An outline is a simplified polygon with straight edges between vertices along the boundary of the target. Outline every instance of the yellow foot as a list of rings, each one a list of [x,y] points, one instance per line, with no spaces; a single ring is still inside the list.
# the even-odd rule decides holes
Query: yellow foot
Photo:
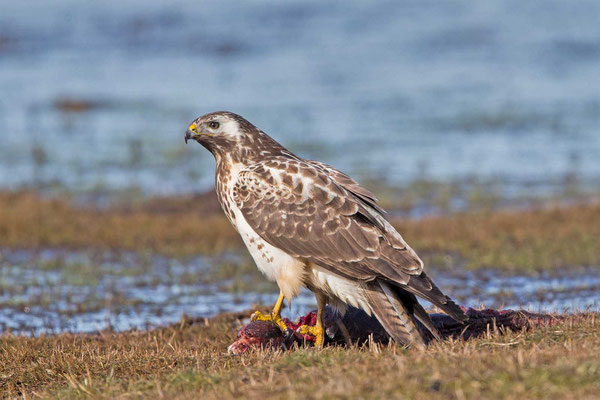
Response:
[[[279,314],[263,314],[259,311],[255,311],[250,317],[251,321],[270,321],[276,324],[281,330],[284,333],[289,329]]]
[[[301,333],[299,334],[314,336],[316,341],[314,343],[316,347],[322,347],[324,343],[324,331],[322,327],[317,325],[314,326],[302,325],[297,328],[296,332]]]

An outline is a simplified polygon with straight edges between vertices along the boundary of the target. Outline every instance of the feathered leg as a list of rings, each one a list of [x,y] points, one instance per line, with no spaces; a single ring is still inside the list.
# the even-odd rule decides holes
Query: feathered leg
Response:
[[[296,331],[304,335],[309,335],[315,337],[315,347],[322,347],[324,343],[324,325],[323,321],[327,298],[323,293],[319,292],[314,292],[317,300],[317,318],[315,326],[301,325]]]

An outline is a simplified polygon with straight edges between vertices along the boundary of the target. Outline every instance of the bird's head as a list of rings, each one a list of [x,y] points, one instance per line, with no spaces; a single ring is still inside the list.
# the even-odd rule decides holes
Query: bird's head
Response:
[[[242,119],[246,124],[250,124],[242,118],[235,114],[228,112],[214,112],[197,118],[190,124],[185,135],[185,142],[191,139],[196,141],[205,146],[213,144],[219,144],[223,145],[229,143],[234,143],[239,140],[242,133],[240,123]]]
[[[197,118],[190,124],[185,134],[185,143],[189,140],[195,140],[209,150],[218,160],[226,153],[235,158],[251,158],[260,151],[273,151],[281,149],[280,145],[241,116],[230,112],[222,111],[207,114]]]

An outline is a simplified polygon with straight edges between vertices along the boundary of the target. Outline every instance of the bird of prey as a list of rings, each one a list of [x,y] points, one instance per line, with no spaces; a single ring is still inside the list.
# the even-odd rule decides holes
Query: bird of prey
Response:
[[[323,318],[325,305],[329,304],[343,314],[347,305],[357,307],[376,317],[392,338],[403,345],[426,346],[427,340],[426,329],[439,340],[439,335],[427,312],[418,302],[417,296],[427,300],[458,321],[465,321],[467,317],[459,306],[441,292],[423,270],[423,262],[385,217],[385,211],[378,205],[376,197],[347,175],[328,165],[296,156],[265,133],[240,116],[230,112],[215,112],[196,118],[185,132],[185,141],[194,140],[210,151],[216,159],[216,192],[223,210],[243,240],[260,271],[280,287],[280,295],[271,314],[253,313],[250,319],[272,321],[283,330],[288,329],[280,315],[284,299],[289,302],[304,286],[315,293],[318,307],[316,325],[299,327],[299,333],[314,336],[317,347],[324,343]]]

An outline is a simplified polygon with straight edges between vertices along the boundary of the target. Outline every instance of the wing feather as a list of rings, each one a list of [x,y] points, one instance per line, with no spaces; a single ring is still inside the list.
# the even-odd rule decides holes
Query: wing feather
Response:
[[[377,204],[378,200],[374,194],[361,186],[352,178],[340,171],[324,163],[307,159],[307,162],[324,171],[343,187],[355,195],[381,214],[386,212]]]
[[[377,206],[375,196],[346,175],[322,163],[294,160],[293,163],[267,161],[253,165],[241,171],[234,186],[233,198],[251,228],[266,241],[291,255],[310,261],[339,275],[364,282],[378,281],[382,285],[382,278],[392,282],[399,288],[430,301],[456,319],[461,321],[467,318],[458,305],[440,291],[423,271],[423,262],[383,216],[383,210]],[[426,313],[422,309],[416,309],[415,316],[427,326]]]
[[[421,274],[423,262],[374,206],[376,198],[344,174],[325,169],[320,163],[296,162],[293,168],[286,169],[286,164],[256,164],[241,171],[234,187],[234,200],[249,224],[264,240],[292,255],[312,261],[341,275],[355,279],[368,280],[381,276],[398,283],[407,283],[411,276]],[[341,179],[341,183],[334,179]]]

